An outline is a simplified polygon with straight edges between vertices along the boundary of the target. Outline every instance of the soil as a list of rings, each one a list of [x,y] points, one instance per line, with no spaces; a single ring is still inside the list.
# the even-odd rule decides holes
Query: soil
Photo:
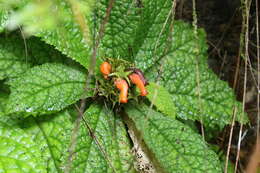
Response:
[[[198,27],[204,28],[207,34],[207,41],[209,46],[208,53],[208,63],[210,68],[218,75],[221,80],[227,81],[234,90],[239,101],[243,102],[244,84],[245,74],[244,65],[245,63],[239,55],[240,45],[240,38],[243,18],[242,15],[242,8],[239,0],[196,0],[196,9],[198,21]],[[245,110],[249,117],[251,126],[247,125],[243,127],[242,135],[241,148],[238,167],[238,172],[244,172],[249,160],[256,141],[257,121],[257,94],[259,90],[257,86],[257,64],[256,29],[256,13],[255,0],[252,1],[249,20],[250,21],[249,28],[249,63],[247,73],[245,103]],[[176,18],[192,23],[193,19],[192,0],[179,0],[177,4],[176,14]],[[230,134],[230,126],[227,126],[215,140],[216,145],[217,143],[226,153]],[[232,145],[231,147],[230,160],[234,162],[236,157],[240,124],[236,123],[234,127]],[[237,81],[235,78],[236,70],[238,73]]]

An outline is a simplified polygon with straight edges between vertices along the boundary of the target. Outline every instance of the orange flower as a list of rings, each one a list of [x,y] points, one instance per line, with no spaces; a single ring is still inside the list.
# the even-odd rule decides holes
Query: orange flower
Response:
[[[129,87],[127,83],[124,79],[119,79],[121,78],[117,79],[115,82],[115,86],[118,87],[116,88],[120,90],[119,101],[121,103],[127,103],[128,99],[127,101],[128,91],[128,89]]]
[[[108,79],[108,76],[111,72],[112,68],[111,64],[110,64],[107,62],[103,62],[100,67],[100,70],[103,75],[105,79]]]
[[[142,96],[146,96],[148,93],[145,87],[145,85],[143,81],[138,74],[134,73],[133,73],[129,75],[129,77],[132,83],[135,84],[140,91],[140,95]]]
[[[134,68],[133,71],[133,73],[136,73],[140,78],[144,84],[145,87],[148,83],[148,82],[145,78],[143,73],[140,69]]]

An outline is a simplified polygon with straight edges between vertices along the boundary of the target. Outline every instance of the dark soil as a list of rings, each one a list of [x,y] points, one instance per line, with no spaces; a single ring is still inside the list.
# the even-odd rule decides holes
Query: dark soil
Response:
[[[242,26],[242,8],[240,4],[240,0],[197,0],[196,5],[198,22],[198,26],[205,29],[207,36],[207,41],[209,46],[208,53],[209,57],[208,62],[209,66],[219,77],[221,79],[228,82],[235,92],[238,100],[242,102],[243,98],[245,73],[244,68],[244,60],[239,56],[240,42],[240,37]],[[251,125],[244,126],[242,134],[243,138],[241,142],[241,148],[239,160],[239,167],[238,165],[239,172],[243,172],[247,164],[256,141],[257,117],[257,93],[258,89],[257,84],[257,59],[256,38],[256,19],[255,0],[252,0],[250,15],[249,38],[249,58],[250,62],[248,66],[247,77],[247,84],[245,100],[245,109],[250,120]],[[179,0],[177,6],[176,18],[187,21],[191,23],[193,20],[192,0]],[[228,125],[214,141],[226,152],[227,150],[228,142],[230,134],[230,127]],[[237,144],[239,133],[240,124],[236,123],[234,127],[233,138],[230,156],[230,161],[235,161],[237,150]],[[235,79],[236,70],[238,72],[237,79]]]

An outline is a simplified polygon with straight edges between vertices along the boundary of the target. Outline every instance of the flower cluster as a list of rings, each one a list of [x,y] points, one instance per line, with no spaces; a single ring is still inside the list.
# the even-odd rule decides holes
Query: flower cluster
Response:
[[[109,62],[105,61],[100,66],[100,70],[103,76],[106,80],[112,80],[116,88],[120,91],[119,100],[120,103],[127,103],[128,99],[128,92],[129,86],[133,84],[134,85],[139,89],[141,97],[142,96],[146,96],[148,93],[145,87],[148,83],[143,74],[141,70],[135,68],[131,68],[126,70],[124,68],[123,72],[117,71],[113,71],[112,65]]]

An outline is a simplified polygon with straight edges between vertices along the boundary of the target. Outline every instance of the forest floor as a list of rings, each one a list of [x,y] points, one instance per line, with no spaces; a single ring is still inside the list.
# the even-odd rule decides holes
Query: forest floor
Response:
[[[238,100],[242,102],[243,100],[245,73],[244,61],[239,58],[240,41],[240,37],[242,26],[243,17],[242,16],[242,9],[239,0],[197,0],[196,8],[198,23],[198,27],[204,28],[207,34],[207,41],[209,46],[208,53],[209,57],[208,62],[210,68],[218,75],[220,79],[228,82],[230,87],[234,89]],[[256,34],[256,14],[255,1],[253,0],[251,7],[249,21],[250,21],[249,28],[249,60],[246,80],[245,111],[247,112],[251,125],[244,126],[242,133],[241,149],[239,157],[240,161],[238,166],[239,172],[243,172],[247,164],[253,149],[256,142],[257,120],[258,109],[257,104],[257,95],[258,91],[257,82],[257,57]],[[182,0],[178,2],[176,12],[176,18],[187,21],[191,23],[193,20],[193,12],[192,1]],[[213,140],[214,143],[219,145],[224,151],[227,151],[228,144],[230,133],[230,126],[227,126],[217,138]],[[231,147],[230,160],[235,161],[237,150],[238,137],[239,135],[240,124],[235,124],[233,134],[233,138]],[[236,72],[237,74],[237,80],[236,77]]]

